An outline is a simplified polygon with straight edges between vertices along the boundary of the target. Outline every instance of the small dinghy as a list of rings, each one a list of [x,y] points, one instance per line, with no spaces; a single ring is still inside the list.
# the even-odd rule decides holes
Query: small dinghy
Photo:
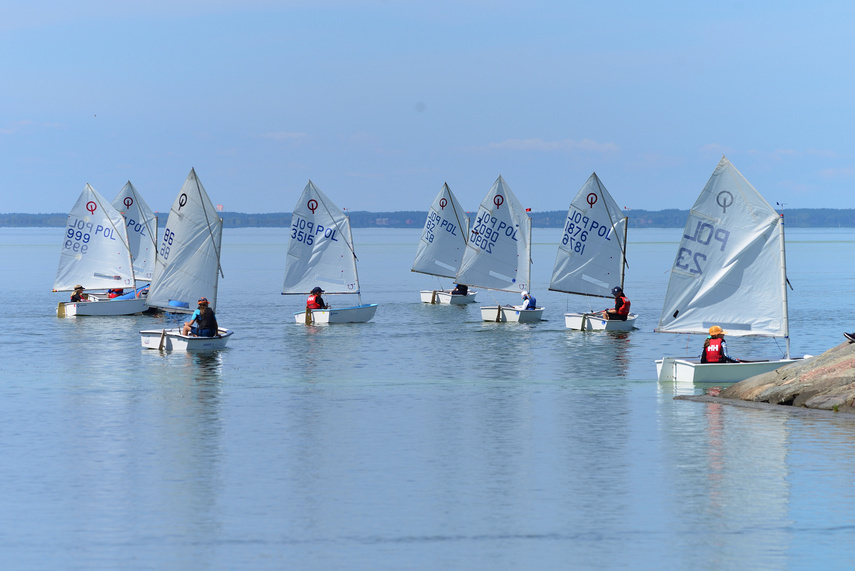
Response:
[[[189,335],[183,335],[180,328],[166,329],[141,331],[141,347],[149,349],[155,349],[165,351],[211,351],[225,348],[233,331],[219,327],[217,336],[211,337],[201,337]]]
[[[411,271],[439,277],[455,278],[465,252],[469,228],[469,218],[446,183],[438,194],[430,208],[423,231],[414,263]],[[456,305],[474,303],[477,292],[469,291],[464,294],[449,290],[424,290],[420,292],[420,298],[423,303],[436,304],[451,304]]]
[[[160,243],[155,269],[146,303],[150,306],[171,313],[191,313],[200,298],[206,298],[213,310],[217,307],[218,280],[222,273],[220,261],[223,222],[196,174],[192,168],[172,206]],[[147,348],[180,351],[223,349],[233,332],[220,327],[220,335],[210,338],[181,335],[181,329],[167,330],[148,330],[140,332],[142,346]]]
[[[479,207],[475,222],[470,231],[466,249],[455,281],[465,285],[500,291],[520,293],[529,290],[531,255],[531,219],[500,175]],[[493,322],[536,322],[541,320],[544,308],[540,307],[532,310],[523,310],[519,307],[509,305],[481,306],[482,320]]]
[[[134,267],[125,221],[122,215],[91,186],[87,184],[69,214],[60,254],[59,262],[53,290],[69,292],[80,286],[87,292],[82,295],[82,301],[59,302],[56,312],[57,317],[80,316],[116,316],[137,314],[146,310],[145,288],[137,289]],[[134,290],[134,295],[118,297],[108,295],[109,290],[123,290],[127,288]],[[88,290],[103,290],[104,293],[92,292]]]
[[[135,277],[138,282],[151,282],[155,267],[157,248],[157,217],[130,181],[128,181],[121,190],[113,201],[112,206],[122,214],[125,220],[129,244],[131,252]]]
[[[549,290],[572,294],[605,298],[612,298],[612,288],[617,285],[623,290],[626,259],[626,247],[627,219],[594,172],[576,195],[571,203],[565,223],[562,239],[559,245]],[[605,320],[603,312],[565,313],[565,326],[570,329],[589,331],[631,331],[634,327],[637,315],[631,313],[626,320]]]
[[[328,294],[346,294],[357,295],[357,306],[307,309],[294,313],[295,323],[309,325],[352,323],[364,323],[370,321],[375,315],[377,304],[362,304],[357,269],[357,262],[349,218],[324,194],[309,180],[293,211],[291,230],[282,295],[310,295],[316,287]]]
[[[786,342],[786,357],[767,360],[731,363],[701,363],[697,357],[668,357],[655,361],[659,381],[734,383],[758,374],[771,371],[797,361],[790,357],[784,219],[724,156],[723,157],[692,208],[672,269],[657,332],[707,335],[711,327],[718,326],[732,337],[749,335],[784,338]],[[695,347],[700,354],[702,348],[699,342]]]

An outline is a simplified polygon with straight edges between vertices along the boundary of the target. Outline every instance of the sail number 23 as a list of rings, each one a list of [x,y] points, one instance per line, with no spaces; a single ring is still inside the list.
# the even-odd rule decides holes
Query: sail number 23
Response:
[[[706,222],[698,221],[693,235],[685,234],[683,238],[683,244],[678,252],[675,267],[693,274],[699,275],[703,273],[703,263],[707,260],[707,256],[703,251],[699,251],[714,241],[719,243],[711,246],[720,247],[720,251],[724,252],[730,234],[729,230],[717,229],[712,225]],[[692,242],[699,244],[694,250],[687,247]]]

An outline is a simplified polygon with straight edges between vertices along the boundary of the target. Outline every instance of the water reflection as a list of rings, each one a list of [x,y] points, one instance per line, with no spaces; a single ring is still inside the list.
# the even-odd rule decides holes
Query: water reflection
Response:
[[[560,339],[556,339],[557,351],[562,357],[564,378],[585,379],[597,379],[626,378],[630,362],[629,358],[633,347],[633,332],[587,332],[566,330]]]

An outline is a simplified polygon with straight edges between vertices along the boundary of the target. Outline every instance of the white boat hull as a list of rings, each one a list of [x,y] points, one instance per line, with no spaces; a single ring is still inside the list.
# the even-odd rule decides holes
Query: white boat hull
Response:
[[[539,308],[532,310],[521,310],[511,306],[482,306],[481,309],[482,320],[490,322],[512,322],[527,323],[538,322],[542,320],[542,315],[545,308]]]
[[[449,291],[439,290],[428,290],[419,292],[422,303],[435,304],[447,304],[454,305],[474,303],[477,292],[469,292],[465,295],[457,294],[453,294]]]
[[[316,325],[350,323],[364,323],[370,321],[374,316],[377,308],[377,304],[367,304],[358,306],[343,308],[321,309],[315,309],[311,310],[311,315],[307,324],[307,313],[305,310],[294,314],[295,320],[298,324]]]
[[[756,375],[768,372],[801,360],[802,359],[787,359],[753,362],[731,363],[701,363],[696,359],[666,357],[656,361],[658,380],[663,382],[726,383],[735,383]]]
[[[571,313],[565,313],[565,324],[568,329],[588,331],[612,331],[621,332],[630,331],[634,328],[637,315],[630,314],[626,321],[602,319],[601,314]]]
[[[219,335],[215,337],[201,337],[181,335],[181,329],[165,329],[140,331],[142,348],[170,351],[208,351],[224,349],[230,337],[235,332],[219,327]]]
[[[90,295],[90,301],[80,302],[60,302],[57,307],[57,317],[84,316],[114,316],[131,315],[143,312],[147,309],[145,296],[132,299],[102,299],[96,296]]]

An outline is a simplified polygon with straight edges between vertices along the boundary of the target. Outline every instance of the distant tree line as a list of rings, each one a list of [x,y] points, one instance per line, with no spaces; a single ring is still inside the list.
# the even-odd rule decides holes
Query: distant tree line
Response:
[[[787,227],[855,227],[855,209],[790,209],[785,211]],[[348,211],[352,226],[358,228],[374,227],[385,228],[423,228],[427,211],[368,212],[364,211]],[[636,209],[623,211],[629,218],[629,226],[635,228],[681,228],[685,226],[689,210],[670,209],[654,211]],[[289,227],[291,222],[291,213],[248,214],[224,211],[221,215],[227,228],[251,227]],[[68,216],[62,213],[38,214],[10,213],[0,215],[0,227],[64,227]],[[567,212],[563,211],[530,212],[533,227],[544,228],[559,228],[563,226]],[[168,213],[158,213],[159,227],[165,226]],[[468,216],[473,219],[476,213],[471,211]]]

